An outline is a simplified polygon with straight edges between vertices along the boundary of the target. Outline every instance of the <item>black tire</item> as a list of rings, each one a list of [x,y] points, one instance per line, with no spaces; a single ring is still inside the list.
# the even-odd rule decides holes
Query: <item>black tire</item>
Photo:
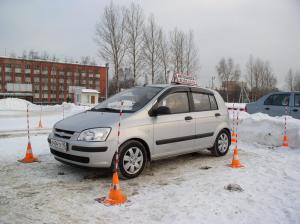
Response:
[[[146,165],[147,161],[147,156],[145,147],[141,142],[134,140],[128,140],[130,141],[126,142],[122,145],[121,146],[119,150],[119,157],[118,174],[120,178],[125,179],[129,179],[134,178],[140,175],[144,169]],[[128,157],[131,153],[132,151],[135,155],[137,152],[138,156],[135,158],[136,157],[129,158],[132,160],[128,161]],[[131,172],[130,168],[127,167],[133,167],[134,171],[135,172]]]
[[[230,134],[227,130],[223,129],[224,130],[220,131],[215,141],[214,145],[210,150],[213,155],[217,157],[226,155],[229,150],[230,145],[231,141]],[[225,143],[225,142],[227,139],[227,147]]]

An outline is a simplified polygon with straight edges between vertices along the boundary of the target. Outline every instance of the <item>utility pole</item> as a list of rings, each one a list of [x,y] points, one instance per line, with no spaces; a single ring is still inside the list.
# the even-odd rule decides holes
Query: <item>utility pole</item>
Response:
[[[212,76],[212,84],[211,88],[214,89],[214,84],[215,76]]]
[[[109,76],[108,72],[109,68],[109,63],[106,63],[105,67],[106,65],[106,101],[108,97],[108,81],[109,77],[107,76]]]

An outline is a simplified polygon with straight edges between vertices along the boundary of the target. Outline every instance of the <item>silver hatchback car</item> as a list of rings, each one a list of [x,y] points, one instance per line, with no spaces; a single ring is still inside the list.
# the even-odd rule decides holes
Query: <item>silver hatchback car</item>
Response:
[[[134,178],[142,172],[147,162],[159,159],[198,151],[202,149],[209,149],[216,156],[222,156],[226,154],[230,145],[230,130],[228,112],[223,100],[216,91],[184,85],[150,85],[126,90],[115,95],[91,109],[67,118],[58,122],[54,125],[52,133],[48,137],[51,152],[58,161],[83,166],[112,168],[115,153],[118,146],[117,139],[118,133],[119,109],[113,106],[122,101],[131,102],[131,106],[123,110],[120,133],[119,162],[119,175],[123,178]]]

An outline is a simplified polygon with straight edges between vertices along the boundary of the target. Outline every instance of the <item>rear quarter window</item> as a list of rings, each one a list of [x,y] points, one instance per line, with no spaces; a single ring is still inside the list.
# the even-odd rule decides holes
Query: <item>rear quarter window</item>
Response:
[[[211,95],[209,95],[210,102],[211,106],[211,110],[218,110],[218,106],[216,101],[215,96]]]

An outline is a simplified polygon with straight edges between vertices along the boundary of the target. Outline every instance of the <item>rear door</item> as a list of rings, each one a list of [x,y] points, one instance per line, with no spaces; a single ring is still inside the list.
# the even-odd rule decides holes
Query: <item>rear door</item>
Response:
[[[290,98],[291,94],[289,93],[275,93],[271,95],[270,95],[264,102],[262,110],[263,113],[267,113],[268,114],[271,116],[280,116],[285,115],[286,112],[285,111],[287,107],[287,111],[289,115],[290,113],[290,107],[289,109],[290,101],[291,101]]]
[[[300,119],[300,93],[296,93],[294,94],[293,107],[291,107],[291,113],[290,111],[291,116],[295,118]]]
[[[192,115],[196,122],[195,144],[197,148],[207,148],[212,146],[214,141],[213,136],[216,129],[220,121],[221,115],[218,111],[217,103],[214,95],[202,92],[192,92],[193,106],[193,111]]]
[[[188,91],[188,87],[186,91],[178,90],[167,94],[160,99],[159,99],[157,107],[162,106],[168,107],[170,110],[170,114],[164,115],[159,115],[153,118],[154,138],[155,157],[162,157],[174,155],[179,154],[192,150],[194,147],[195,121],[191,115],[190,110],[189,98]]]

